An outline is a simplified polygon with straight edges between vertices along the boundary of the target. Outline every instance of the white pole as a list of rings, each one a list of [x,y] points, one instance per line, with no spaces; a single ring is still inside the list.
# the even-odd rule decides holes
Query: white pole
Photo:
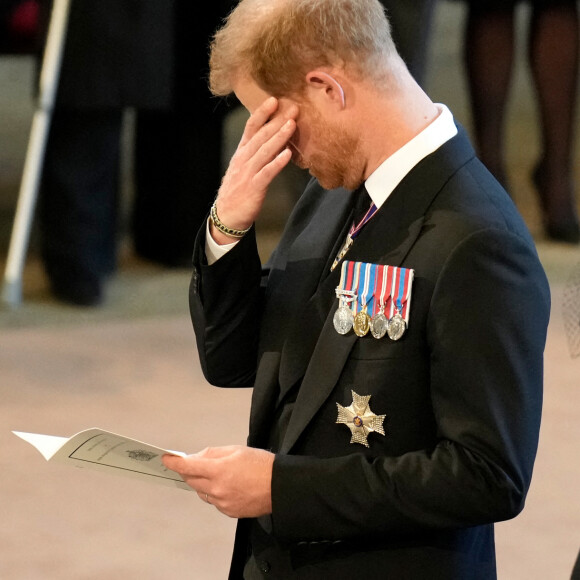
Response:
[[[22,300],[22,278],[41,175],[46,145],[59,77],[69,12],[70,0],[54,0],[46,41],[39,84],[39,96],[38,105],[33,117],[29,142],[26,155],[5,271],[2,292],[2,301],[9,306],[18,306]]]

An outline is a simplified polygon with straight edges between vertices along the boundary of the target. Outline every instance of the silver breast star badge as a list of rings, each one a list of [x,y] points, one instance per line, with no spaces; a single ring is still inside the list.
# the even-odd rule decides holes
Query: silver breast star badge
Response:
[[[344,407],[337,403],[338,413],[337,423],[343,423],[349,428],[352,434],[350,443],[359,443],[369,448],[367,438],[371,432],[376,432],[384,436],[385,434],[383,424],[386,415],[377,415],[372,412],[369,406],[369,401],[372,395],[364,396],[360,396],[352,390],[353,403],[348,407]]]

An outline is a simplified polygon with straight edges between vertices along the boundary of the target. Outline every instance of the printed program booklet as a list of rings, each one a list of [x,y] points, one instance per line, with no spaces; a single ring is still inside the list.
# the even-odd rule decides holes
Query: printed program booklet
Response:
[[[186,490],[193,491],[181,478],[178,474],[166,468],[161,461],[162,455],[167,453],[180,456],[187,456],[182,452],[167,450],[127,437],[96,428],[92,428],[80,432],[69,438],[49,435],[12,431],[16,435],[34,446],[47,460],[84,468],[88,468],[138,479]]]

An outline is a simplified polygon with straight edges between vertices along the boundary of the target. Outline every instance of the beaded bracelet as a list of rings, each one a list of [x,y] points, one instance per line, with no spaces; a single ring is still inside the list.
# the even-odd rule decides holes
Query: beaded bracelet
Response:
[[[217,230],[226,235],[230,237],[237,238],[242,238],[251,228],[251,226],[243,230],[236,229],[228,227],[219,220],[217,213],[215,201],[211,208],[210,214],[210,218],[213,224]]]

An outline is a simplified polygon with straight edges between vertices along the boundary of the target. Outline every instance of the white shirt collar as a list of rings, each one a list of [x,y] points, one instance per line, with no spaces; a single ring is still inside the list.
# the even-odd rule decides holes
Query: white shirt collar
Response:
[[[457,134],[457,128],[450,110],[444,104],[435,104],[440,112],[436,119],[417,135],[383,162],[369,177],[365,182],[365,186],[374,204],[379,208],[402,180],[419,162]]]

